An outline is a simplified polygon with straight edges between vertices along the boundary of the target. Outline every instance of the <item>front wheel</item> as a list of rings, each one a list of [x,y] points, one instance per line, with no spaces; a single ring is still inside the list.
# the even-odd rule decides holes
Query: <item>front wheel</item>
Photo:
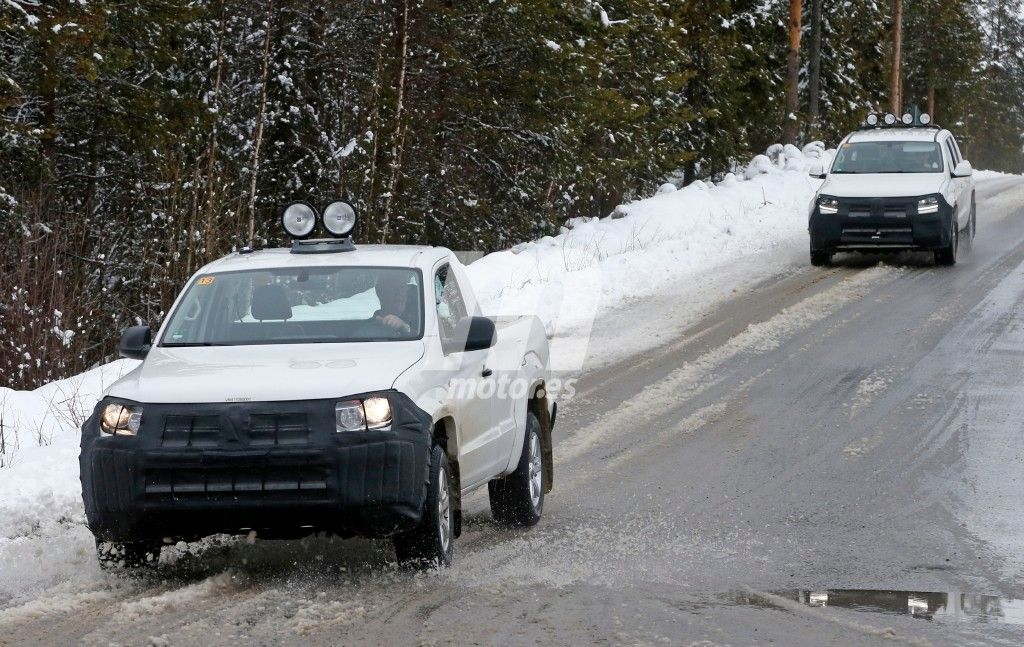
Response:
[[[503,478],[491,481],[488,485],[490,505],[495,520],[500,524],[512,526],[533,526],[540,520],[543,511],[544,499],[544,487],[543,480],[544,466],[539,421],[532,412],[528,414],[523,447],[517,468],[513,473]]]
[[[827,251],[813,250],[810,251],[810,256],[811,264],[816,267],[824,267],[830,265],[833,257],[833,253]]]
[[[944,266],[952,266],[956,264],[959,239],[959,229],[955,215],[951,227],[950,240],[950,244],[934,252],[936,264]]]
[[[122,570],[127,571],[153,569],[158,565],[161,548],[160,544],[148,542],[111,542],[96,540],[96,552],[101,569],[108,571]]]
[[[397,558],[401,565],[423,570],[439,566],[447,567],[451,565],[453,556],[453,518],[450,470],[446,454],[440,446],[435,445],[432,450],[429,485],[424,511],[420,524],[416,528],[395,536],[393,540]]]

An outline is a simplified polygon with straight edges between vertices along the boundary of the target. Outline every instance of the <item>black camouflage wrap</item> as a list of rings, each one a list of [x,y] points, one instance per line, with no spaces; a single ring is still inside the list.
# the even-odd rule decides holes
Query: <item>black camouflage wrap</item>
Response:
[[[217,533],[246,533],[254,529],[260,537],[296,537],[318,531],[380,537],[414,527],[421,519],[428,484],[432,418],[401,392],[388,391],[323,400],[198,404],[145,404],[109,397],[100,402],[82,428],[80,468],[84,505],[89,526],[98,539],[125,542],[168,538],[187,540]],[[335,429],[335,402],[374,396],[388,397],[394,418],[389,430],[338,433]],[[111,402],[144,407],[138,436],[112,436],[99,432],[99,417],[103,407]]]

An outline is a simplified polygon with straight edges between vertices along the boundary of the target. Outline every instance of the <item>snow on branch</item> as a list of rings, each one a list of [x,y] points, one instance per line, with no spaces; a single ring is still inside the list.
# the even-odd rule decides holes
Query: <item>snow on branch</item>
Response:
[[[30,13],[25,7],[36,8],[41,6],[41,3],[37,0],[3,0],[7,5],[15,9],[24,15],[27,22],[31,25],[37,24],[39,20],[38,17]]]

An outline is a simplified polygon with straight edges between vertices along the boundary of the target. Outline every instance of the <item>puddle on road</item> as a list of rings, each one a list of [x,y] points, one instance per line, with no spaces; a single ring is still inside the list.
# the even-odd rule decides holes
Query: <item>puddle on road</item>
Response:
[[[776,596],[811,607],[830,607],[878,613],[909,616],[922,619],[964,622],[1024,624],[1024,600],[988,595],[954,592],[921,592],[874,590],[834,589],[830,590],[790,590],[773,592],[771,596]],[[737,605],[774,606],[769,596],[741,592],[728,595],[727,600]]]

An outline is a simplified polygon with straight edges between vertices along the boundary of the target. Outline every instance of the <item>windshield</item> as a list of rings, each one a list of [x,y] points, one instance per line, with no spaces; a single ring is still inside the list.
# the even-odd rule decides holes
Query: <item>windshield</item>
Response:
[[[890,142],[864,142],[844,144],[837,153],[832,170],[832,174],[909,173],[936,173],[944,170],[939,145],[933,142],[911,141],[892,141]]]
[[[161,345],[167,347],[266,344],[386,341],[419,339],[422,334],[422,285],[420,272],[414,269],[362,267],[311,267],[237,271],[203,275],[193,282],[169,319]]]

